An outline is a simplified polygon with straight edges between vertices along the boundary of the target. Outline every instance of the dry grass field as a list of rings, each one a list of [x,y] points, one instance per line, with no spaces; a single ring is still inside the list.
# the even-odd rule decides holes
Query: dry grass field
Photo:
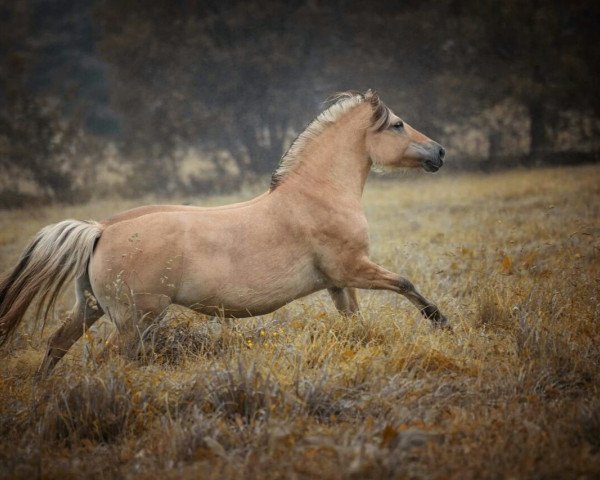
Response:
[[[43,354],[45,340],[70,306],[71,292],[67,292],[40,336],[31,314],[0,358],[0,477],[11,478],[358,478],[599,478],[600,469],[600,165],[491,174],[409,175],[392,181],[370,180],[364,202],[371,229],[373,259],[410,279],[428,297],[435,301],[453,324],[454,333],[432,330],[405,298],[382,292],[360,292],[362,314],[349,320],[339,317],[326,295],[319,294],[296,301],[271,315],[236,321],[213,319],[176,309],[129,353],[98,358],[104,331],[112,327],[107,321],[74,347],[49,379],[35,386],[31,379]],[[29,237],[46,224],[66,218],[102,218],[135,205],[131,202],[99,201],[89,205],[0,212],[0,268],[4,271],[14,262]],[[197,204],[227,203],[239,198],[194,199]]]

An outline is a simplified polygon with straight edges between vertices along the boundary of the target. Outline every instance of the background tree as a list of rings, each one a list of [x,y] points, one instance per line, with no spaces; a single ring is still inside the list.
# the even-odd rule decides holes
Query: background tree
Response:
[[[568,130],[572,138],[593,137],[599,125],[600,107],[594,84],[599,71],[598,5],[591,0],[576,2],[507,2],[461,0],[382,2],[291,0],[282,3],[274,0],[232,1],[200,0],[83,0],[79,2],[47,2],[40,0],[0,1],[0,12],[8,20],[0,35],[0,61],[3,89],[0,93],[0,116],[3,120],[1,163],[21,170],[31,176],[44,169],[65,183],[46,187],[46,196],[57,197],[81,177],[87,155],[70,153],[70,167],[65,167],[67,155],[56,153],[56,138],[65,140],[61,152],[85,152],[83,145],[116,144],[119,162],[132,166],[127,182],[132,195],[147,191],[169,194],[207,186],[208,181],[189,182],[181,176],[182,162],[191,150],[201,150],[215,168],[219,178],[234,178],[221,160],[226,155],[240,173],[228,186],[271,172],[294,136],[322,109],[322,99],[338,90],[375,88],[396,111],[429,135],[453,146],[455,165],[467,155],[490,157],[497,165],[510,164],[512,157],[527,154],[542,160],[560,147],[557,139]],[[584,144],[571,143],[569,148],[598,149],[597,141]],[[475,133],[482,144],[471,149],[466,133]],[[29,112],[20,127],[10,120]],[[33,128],[45,123],[49,130]],[[51,134],[62,129],[70,134]]]
[[[558,129],[564,126],[564,113],[576,111],[587,115],[598,116],[600,102],[594,80],[600,70],[599,56],[600,32],[597,27],[600,17],[600,9],[597,2],[545,2],[534,0],[526,3],[513,0],[498,2],[489,0],[475,3],[465,13],[468,23],[474,26],[468,39],[474,47],[467,52],[469,61],[473,66],[471,78],[476,82],[485,86],[485,90],[476,91],[480,104],[510,98],[525,107],[529,122],[529,154],[538,157],[555,149],[552,139]]]
[[[5,194],[0,196],[0,204],[18,201],[18,181],[29,181],[37,185],[42,198],[63,201],[71,201],[83,198],[86,184],[93,175],[94,163],[89,155],[98,151],[96,145],[91,145],[83,127],[83,119],[77,110],[76,102],[68,102],[74,98],[65,91],[58,95],[42,89],[34,82],[35,72],[44,61],[39,49],[51,47],[53,39],[46,39],[46,43],[40,45],[35,43],[36,11],[28,1],[0,2],[0,12],[4,20],[0,35],[0,166],[5,173],[10,197]]]

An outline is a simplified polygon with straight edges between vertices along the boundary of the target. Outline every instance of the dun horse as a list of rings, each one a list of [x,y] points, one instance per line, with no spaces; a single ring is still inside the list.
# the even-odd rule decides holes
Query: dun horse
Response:
[[[371,166],[422,168],[431,173],[442,167],[445,152],[441,146],[402,121],[372,91],[363,94],[343,93],[300,134],[283,157],[272,177],[270,190],[248,202],[214,208],[201,208],[190,206],[146,206],[122,213],[102,222],[66,220],[41,230],[22,254],[17,264],[0,283],[0,341],[5,342],[22,319],[26,310],[36,296],[40,299],[38,313],[46,317],[66,282],[74,278],[76,285],[76,303],[63,324],[51,337],[38,375],[45,376],[90,326],[106,312],[118,319],[133,305],[142,318],[157,318],[169,304],[178,304],[209,315],[244,317],[269,313],[293,300],[327,288],[337,309],[344,315],[351,315],[359,309],[355,289],[385,289],[404,295],[435,326],[447,326],[447,321],[436,306],[417,291],[410,281],[369,260],[368,226],[360,199]],[[120,286],[128,295],[116,294]]]

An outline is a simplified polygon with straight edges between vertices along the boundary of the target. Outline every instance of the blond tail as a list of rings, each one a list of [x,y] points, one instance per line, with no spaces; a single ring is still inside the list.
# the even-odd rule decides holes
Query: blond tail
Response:
[[[37,297],[40,299],[36,316],[43,312],[44,320],[52,308],[65,282],[85,274],[96,241],[101,235],[102,227],[99,223],[73,220],[66,220],[43,228],[30,243],[22,254],[16,266],[4,277],[0,280],[0,345],[4,344],[18,326],[31,302]]]

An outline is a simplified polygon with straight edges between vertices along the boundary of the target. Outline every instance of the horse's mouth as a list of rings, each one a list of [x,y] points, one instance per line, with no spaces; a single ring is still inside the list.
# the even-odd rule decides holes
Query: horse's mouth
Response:
[[[422,165],[424,170],[431,173],[435,172],[439,170],[443,164],[443,162],[441,159],[435,162],[431,160],[425,160]]]

